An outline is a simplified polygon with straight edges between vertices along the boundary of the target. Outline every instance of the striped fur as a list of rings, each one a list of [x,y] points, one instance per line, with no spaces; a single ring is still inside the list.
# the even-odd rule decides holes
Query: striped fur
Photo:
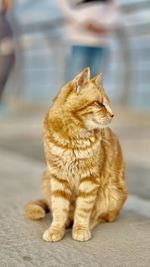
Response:
[[[109,100],[99,82],[100,75],[90,80],[88,67],[82,72],[66,85],[62,89],[55,99],[44,120],[44,144],[47,167],[43,176],[43,193],[44,197],[43,202],[30,202],[26,207],[26,215],[31,218],[36,219],[44,217],[48,208],[51,210],[53,218],[50,228],[44,232],[43,239],[47,241],[58,241],[64,236],[65,228],[73,222],[73,228],[72,235],[74,240],[85,241],[91,238],[91,229],[102,221],[111,221],[115,220],[127,197],[127,192],[124,177],[124,164],[121,149],[117,138],[113,132],[107,127],[113,116],[112,112],[109,106]]]

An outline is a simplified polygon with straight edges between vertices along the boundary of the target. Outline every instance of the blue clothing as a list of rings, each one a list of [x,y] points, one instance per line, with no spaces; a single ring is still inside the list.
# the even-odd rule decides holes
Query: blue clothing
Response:
[[[82,70],[86,67],[90,67],[91,71],[91,77],[92,77],[103,71],[104,64],[106,53],[107,55],[107,48],[105,47],[96,47],[86,46],[74,45],[69,49],[71,50],[68,56],[66,70],[66,81],[72,80],[74,76],[75,76]]]

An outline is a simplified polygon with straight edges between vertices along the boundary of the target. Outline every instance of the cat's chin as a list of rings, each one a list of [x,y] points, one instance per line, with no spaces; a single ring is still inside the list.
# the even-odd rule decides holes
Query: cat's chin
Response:
[[[110,125],[108,124],[103,124],[105,125],[100,125],[98,129],[103,129],[108,127]]]
[[[87,120],[86,122],[86,126],[89,131],[96,130],[98,130],[103,129],[108,127],[110,123],[110,121],[106,123],[101,124],[103,123],[99,123],[95,121]]]
[[[105,124],[107,125],[99,125],[99,127],[96,127],[91,130],[97,131],[101,131],[99,130],[109,127],[109,124]]]

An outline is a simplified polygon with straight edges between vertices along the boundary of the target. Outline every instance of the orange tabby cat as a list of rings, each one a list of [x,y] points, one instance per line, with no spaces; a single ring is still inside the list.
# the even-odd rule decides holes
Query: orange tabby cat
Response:
[[[109,106],[109,100],[100,83],[101,76],[99,75],[90,80],[90,69],[86,68],[63,88],[55,99],[45,118],[44,125],[44,144],[47,167],[43,176],[43,187],[44,199],[31,202],[25,208],[26,215],[30,218],[35,219],[39,219],[44,217],[46,213],[50,210],[53,218],[50,228],[44,232],[43,239],[47,241],[58,241],[64,236],[65,228],[73,222],[72,238],[76,240],[85,241],[91,239],[91,229],[102,221],[106,221],[110,222],[114,220],[120,211],[127,197],[127,191],[124,178],[124,164],[120,146],[116,136],[107,126],[111,121],[113,114]]]

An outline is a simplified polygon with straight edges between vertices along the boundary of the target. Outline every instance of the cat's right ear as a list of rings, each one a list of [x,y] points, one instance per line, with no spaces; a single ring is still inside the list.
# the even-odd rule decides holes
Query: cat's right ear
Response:
[[[103,77],[103,73],[101,73],[97,75],[90,80],[92,81],[99,86],[101,84],[102,84]]]
[[[82,71],[74,78],[75,86],[75,87],[77,94],[79,94],[84,84],[88,81],[89,81],[90,77],[90,68],[88,67],[86,68]]]

